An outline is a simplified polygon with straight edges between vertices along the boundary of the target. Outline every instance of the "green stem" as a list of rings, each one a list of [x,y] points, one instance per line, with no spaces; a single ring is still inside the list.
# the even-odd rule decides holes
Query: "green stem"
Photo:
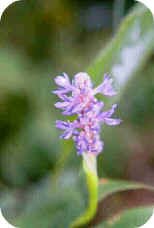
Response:
[[[96,164],[96,156],[92,155],[89,155],[85,153],[83,157],[83,167],[86,177],[87,186],[89,194],[89,199],[88,206],[85,212],[71,224],[71,228],[83,227],[85,225],[92,219],[96,212],[98,200],[98,180]]]

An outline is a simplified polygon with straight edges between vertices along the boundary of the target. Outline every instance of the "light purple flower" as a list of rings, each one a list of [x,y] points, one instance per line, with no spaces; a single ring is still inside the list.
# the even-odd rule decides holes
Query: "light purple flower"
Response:
[[[114,125],[112,126],[117,125],[118,125],[122,122],[121,121],[120,119],[112,118],[110,117],[114,114],[116,107],[117,109],[117,104],[114,104],[110,110],[103,112],[100,114],[100,119],[105,123],[108,125]]]
[[[58,90],[53,91],[53,93],[60,97],[62,100],[62,98],[66,93],[71,92],[73,88],[70,82],[68,75],[65,73],[62,74],[64,75],[58,76],[55,78],[55,83],[59,86]]]
[[[57,76],[55,79],[55,83],[59,86],[65,88],[71,86],[69,78],[67,74],[65,73],[64,72],[62,76]]]
[[[64,131],[60,138],[67,139],[71,138],[74,140],[77,150],[77,154],[87,153],[91,153],[97,156],[103,149],[104,143],[100,139],[100,135],[101,125],[106,124],[112,126],[120,124],[122,120],[111,117],[114,113],[117,106],[116,104],[112,105],[111,109],[104,111],[101,110],[104,108],[104,104],[102,101],[98,101],[94,94],[100,93],[107,96],[111,96],[116,95],[116,93],[112,86],[112,79],[107,75],[105,75],[104,80],[98,87],[94,88],[93,87],[91,80],[88,74],[83,72],[80,72],[74,76],[74,78],[71,83],[68,76],[64,72],[63,76],[58,76],[55,78],[55,82],[58,86],[58,90],[53,92],[63,101],[55,103],[55,107],[62,109],[62,113],[65,115],[77,115],[76,120],[72,121],[74,122],[57,120],[56,123],[56,127]]]
[[[95,92],[94,92],[95,94],[100,93],[106,96],[112,96],[116,95],[116,93],[112,86],[112,81],[113,81],[111,77],[110,79],[110,76],[106,74],[105,73],[104,80],[96,89],[95,87]]]
[[[67,122],[59,120],[57,120],[56,123],[56,127],[62,130],[64,130],[64,132],[60,137],[64,139],[68,139],[73,135],[75,135],[75,133],[78,133],[76,129],[75,130],[76,125],[76,121],[72,122],[68,121]]]

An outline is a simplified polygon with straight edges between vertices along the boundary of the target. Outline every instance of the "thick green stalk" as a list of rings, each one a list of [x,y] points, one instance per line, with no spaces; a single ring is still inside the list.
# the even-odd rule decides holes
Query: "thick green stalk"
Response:
[[[87,187],[89,195],[89,199],[88,206],[85,212],[71,224],[71,226],[72,228],[83,227],[92,219],[96,212],[98,200],[98,180],[96,162],[96,157],[97,156],[84,153],[83,158],[83,169],[85,173],[86,177]]]

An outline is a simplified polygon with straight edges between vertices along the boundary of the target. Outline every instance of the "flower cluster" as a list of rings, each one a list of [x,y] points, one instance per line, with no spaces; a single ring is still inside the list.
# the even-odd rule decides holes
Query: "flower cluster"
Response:
[[[55,104],[56,108],[62,109],[62,113],[69,116],[76,115],[77,117],[73,122],[57,120],[56,123],[56,127],[64,131],[60,138],[67,139],[72,138],[75,142],[78,154],[87,153],[91,153],[97,155],[103,150],[103,143],[100,139],[100,132],[102,124],[112,125],[112,126],[120,124],[121,120],[112,118],[112,116],[117,106],[116,104],[112,105],[111,109],[103,112],[104,104],[102,101],[98,101],[95,95],[99,93],[108,96],[112,96],[116,95],[116,93],[112,86],[112,80],[107,74],[104,76],[104,80],[98,87],[94,88],[93,87],[91,80],[88,74],[83,72],[80,72],[74,76],[74,78],[71,82],[67,74],[64,74],[55,78],[55,82],[58,86],[57,90],[53,91],[62,101]]]

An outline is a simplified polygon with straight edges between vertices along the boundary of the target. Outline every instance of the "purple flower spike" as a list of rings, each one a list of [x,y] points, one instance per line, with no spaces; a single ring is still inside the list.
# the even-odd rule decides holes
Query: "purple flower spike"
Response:
[[[104,103],[97,100],[94,94],[100,93],[107,96],[112,96],[117,94],[112,87],[112,79],[107,75],[105,75],[104,80],[99,86],[94,89],[90,78],[88,74],[83,72],[80,72],[74,76],[74,78],[71,83],[68,76],[64,72],[63,76],[57,76],[55,79],[55,83],[58,85],[59,89],[53,92],[63,101],[61,102],[57,102],[55,105],[56,108],[62,109],[64,115],[77,115],[76,120],[72,122],[68,121],[67,122],[59,120],[56,121],[56,127],[64,131],[64,132],[60,137],[64,139],[72,138],[74,140],[78,154],[89,153],[97,155],[103,150],[104,144],[100,139],[100,132],[102,124],[106,124],[112,126],[117,125],[121,123],[121,119],[112,118],[112,114],[113,115],[117,106],[116,104],[112,105],[111,109],[103,112],[102,110],[104,107]]]

